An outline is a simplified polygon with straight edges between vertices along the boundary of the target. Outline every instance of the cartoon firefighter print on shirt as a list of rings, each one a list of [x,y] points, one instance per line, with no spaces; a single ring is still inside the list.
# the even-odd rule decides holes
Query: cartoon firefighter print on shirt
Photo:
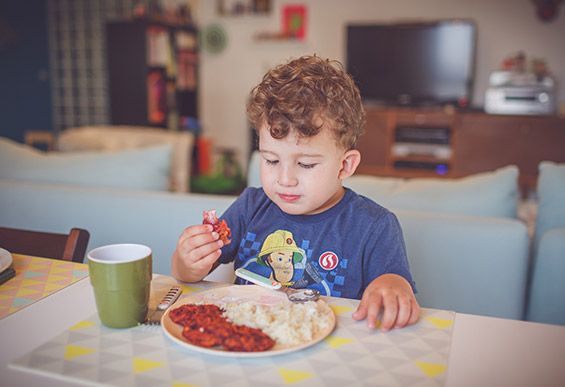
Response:
[[[260,251],[257,257],[257,262],[261,265],[267,266],[271,269],[270,279],[280,282],[284,286],[292,286],[294,283],[293,279],[295,272],[295,265],[305,260],[305,254],[304,250],[298,247],[291,232],[283,230],[278,230],[268,235],[263,243]]]
[[[292,232],[279,229],[266,235],[261,241],[256,234],[249,231],[241,241],[237,256],[237,267],[245,268],[260,275],[279,282],[284,286],[295,288],[310,288],[320,291],[322,295],[340,295],[339,287],[343,283],[344,273],[347,268],[347,259],[339,259],[339,267],[327,267],[318,262],[331,252],[325,251],[320,258],[312,257],[314,250],[309,240],[296,240]],[[240,278],[236,278],[236,283],[241,284],[247,282]],[[337,260],[337,256],[333,253],[333,257]]]

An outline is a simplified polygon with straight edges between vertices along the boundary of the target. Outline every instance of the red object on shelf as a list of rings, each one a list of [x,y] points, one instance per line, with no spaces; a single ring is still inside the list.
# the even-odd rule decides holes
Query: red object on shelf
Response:
[[[167,112],[166,89],[166,81],[163,74],[159,70],[154,70],[149,73],[147,77],[148,117],[148,121],[153,124],[161,124],[165,123]]]
[[[283,7],[283,31],[286,36],[296,38],[301,40],[306,37],[307,13],[307,9],[305,5],[287,5]]]
[[[204,137],[198,137],[196,141],[197,150],[198,158],[197,163],[198,161],[198,169],[197,173],[200,175],[206,175],[212,172],[212,168],[211,155],[212,149],[212,145],[211,140]]]

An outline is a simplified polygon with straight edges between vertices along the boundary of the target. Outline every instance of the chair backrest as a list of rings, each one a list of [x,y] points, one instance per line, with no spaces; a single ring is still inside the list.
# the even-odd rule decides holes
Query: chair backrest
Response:
[[[68,234],[54,233],[10,228],[0,227],[0,247],[4,248],[12,253],[36,256],[40,257],[57,259],[82,263],[85,256],[90,235],[87,230],[78,228],[72,228]]]

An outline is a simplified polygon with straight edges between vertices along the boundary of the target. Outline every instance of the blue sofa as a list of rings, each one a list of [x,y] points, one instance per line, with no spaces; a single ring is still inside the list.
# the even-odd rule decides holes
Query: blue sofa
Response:
[[[526,226],[517,219],[510,217],[463,214],[456,211],[441,211],[439,203],[428,203],[437,210],[416,211],[412,209],[394,209],[403,227],[412,272],[419,290],[417,297],[422,306],[452,310],[460,312],[519,319],[524,316],[528,267],[529,241]],[[202,210],[214,208],[221,214],[236,197],[148,191],[120,188],[106,188],[6,179],[0,179],[0,226],[67,232],[72,227],[81,227],[90,230],[89,249],[105,244],[131,242],[148,244],[154,251],[154,272],[170,274],[170,259],[178,237],[185,226],[201,222]],[[225,281],[233,280],[233,268],[222,266],[207,279]],[[418,195],[426,195],[426,189],[415,190]],[[494,176],[492,183],[501,180],[501,176]],[[461,212],[469,212],[469,206],[465,205]],[[450,202],[445,198],[449,205],[457,205],[457,201]],[[436,194],[441,195],[441,190],[436,188]],[[469,184],[462,182],[468,191]]]

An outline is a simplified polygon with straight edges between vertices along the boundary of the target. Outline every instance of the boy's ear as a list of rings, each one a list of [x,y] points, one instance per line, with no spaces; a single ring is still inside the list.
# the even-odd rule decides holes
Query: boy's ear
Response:
[[[346,152],[345,153],[342,163],[342,167],[339,173],[338,177],[342,180],[353,175],[360,163],[361,159],[361,155],[359,151],[355,149],[351,149]]]

